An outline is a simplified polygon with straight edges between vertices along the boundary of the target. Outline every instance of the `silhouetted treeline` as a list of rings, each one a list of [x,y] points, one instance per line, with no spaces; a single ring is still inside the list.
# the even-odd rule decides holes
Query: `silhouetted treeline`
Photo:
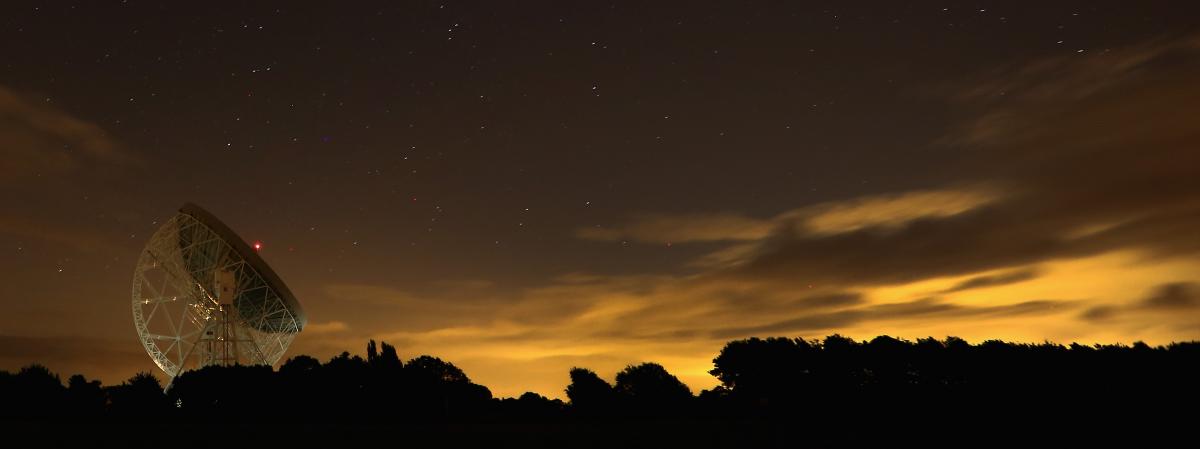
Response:
[[[974,346],[958,338],[906,341],[883,336],[863,342],[834,335],[821,340],[778,338],[738,340],[728,343],[715,359],[711,373],[721,384],[697,395],[659,364],[645,363],[626,367],[610,382],[585,367],[565,372],[567,403],[528,392],[518,398],[498,399],[453,364],[427,355],[403,361],[391,345],[368,342],[366,359],[344,353],[323,363],[304,354],[289,359],[276,370],[266,366],[210,367],[182,374],[167,392],[153,375],[141,373],[119,385],[105,387],[76,374],[64,385],[55,374],[36,364],[12,373],[0,371],[0,418],[118,418],[205,419],[216,416],[243,423],[264,417],[322,423],[365,422],[394,419],[409,425],[420,423],[470,434],[463,426],[474,422],[476,434],[524,432],[561,438],[540,441],[548,446],[574,441],[566,435],[582,432],[599,441],[618,442],[630,447],[642,445],[616,435],[643,437],[653,434],[667,442],[689,431],[692,443],[782,445],[801,428],[807,439],[827,445],[902,437],[920,429],[942,435],[994,431],[1019,424],[1018,429],[1056,429],[1065,419],[1113,424],[1109,431],[1153,419],[1164,425],[1174,418],[1195,419],[1200,390],[1200,343],[1177,343],[1166,346],[1019,344],[989,341]],[[1088,435],[1104,435],[1101,427]]]

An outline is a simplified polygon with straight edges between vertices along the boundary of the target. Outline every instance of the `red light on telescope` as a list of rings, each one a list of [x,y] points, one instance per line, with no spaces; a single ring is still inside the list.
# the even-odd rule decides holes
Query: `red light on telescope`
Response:
[[[262,243],[258,241],[257,241],[252,244],[254,251],[260,251],[262,247]]]

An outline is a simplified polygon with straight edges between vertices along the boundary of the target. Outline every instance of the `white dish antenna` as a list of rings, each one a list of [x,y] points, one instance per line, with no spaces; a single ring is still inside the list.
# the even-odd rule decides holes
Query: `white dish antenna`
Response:
[[[306,317],[300,305],[286,286],[253,249],[213,215],[193,204],[187,203],[153,235],[140,256],[134,273],[132,289],[132,308],[135,326],[142,344],[153,360],[172,380],[184,371],[211,365],[273,365],[280,359],[295,336],[306,325]]]

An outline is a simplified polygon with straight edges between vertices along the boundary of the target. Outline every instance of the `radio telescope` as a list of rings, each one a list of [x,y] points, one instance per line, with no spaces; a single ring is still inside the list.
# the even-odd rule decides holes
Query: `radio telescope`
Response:
[[[294,337],[306,325],[306,317],[300,305],[286,286],[256,252],[213,215],[193,204],[187,203],[152,236],[140,256],[134,274],[132,286],[132,309],[135,326],[142,344],[155,363],[173,380],[184,371],[212,365],[274,365],[282,356]]]

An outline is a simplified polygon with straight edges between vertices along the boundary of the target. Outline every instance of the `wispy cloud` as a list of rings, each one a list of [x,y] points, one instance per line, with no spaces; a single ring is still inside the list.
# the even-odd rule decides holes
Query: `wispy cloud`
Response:
[[[1105,304],[1094,306],[1081,313],[1080,317],[1086,320],[1093,321],[1135,320],[1135,325],[1139,320],[1150,319],[1160,322],[1167,318],[1169,322],[1171,317],[1182,318],[1187,324],[1200,325],[1200,282],[1171,282],[1156,286],[1150,294],[1144,298],[1134,302],[1119,305]]]
[[[580,238],[605,241],[628,240],[655,243],[679,243],[713,241],[755,240],[767,235],[772,225],[771,220],[761,220],[734,214],[706,214],[680,215],[648,214],[635,218],[631,223],[617,227],[585,227],[577,230],[576,235]]]
[[[345,321],[328,321],[330,322],[312,323],[307,324],[304,328],[304,333],[322,335],[345,332],[351,329]]]
[[[992,287],[1013,284],[1033,279],[1039,275],[1038,271],[1034,269],[1020,269],[999,273],[976,276],[963,280],[948,288],[941,291],[944,294],[964,291],[974,289]]]
[[[952,216],[981,206],[996,199],[998,194],[979,187],[939,190],[886,193],[812,205],[787,211],[766,219],[758,219],[733,213],[675,215],[649,214],[633,217],[627,224],[611,227],[584,227],[576,230],[576,235],[584,239],[608,241],[624,240],[652,243],[723,242],[754,241],[763,239],[782,228],[792,232],[815,236],[832,235],[864,229],[887,229],[899,227],[914,220]]]
[[[93,123],[75,117],[53,106],[47,102],[34,99],[0,85],[0,147],[4,152],[5,163],[0,165],[0,179],[11,181],[36,176],[59,176],[79,170],[85,166],[129,165],[138,163],[138,158],[126,150],[100,127]]]

